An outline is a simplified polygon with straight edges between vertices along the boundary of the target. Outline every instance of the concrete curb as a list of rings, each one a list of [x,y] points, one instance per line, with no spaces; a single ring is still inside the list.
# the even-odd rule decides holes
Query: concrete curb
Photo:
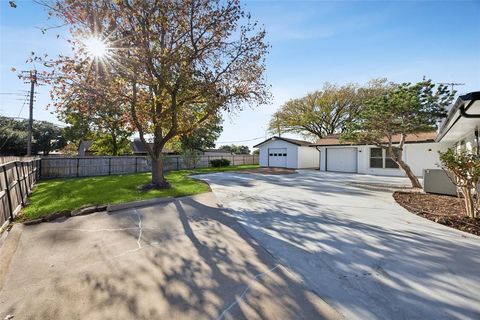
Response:
[[[106,209],[107,212],[112,212],[139,207],[147,206],[152,205],[159,204],[167,202],[174,200],[174,197],[166,197],[162,198],[157,198],[145,200],[142,200],[112,205],[108,205]]]
[[[44,222],[50,222],[62,218],[66,219],[72,217],[81,216],[105,211],[110,212],[120,211],[121,210],[139,207],[158,204],[167,202],[172,201],[175,197],[166,197],[162,198],[156,198],[152,199],[129,202],[119,204],[109,205],[101,205],[93,206],[77,209],[70,211],[63,211],[50,214],[40,218],[25,221],[20,224],[28,226],[38,224]]]

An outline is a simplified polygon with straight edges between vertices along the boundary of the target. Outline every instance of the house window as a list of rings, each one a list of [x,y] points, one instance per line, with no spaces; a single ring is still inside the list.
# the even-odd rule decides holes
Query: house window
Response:
[[[373,168],[383,168],[383,149],[381,148],[371,148],[370,151],[370,167]]]
[[[393,169],[399,168],[398,164],[390,158],[390,153],[388,149],[378,148],[371,148],[370,151],[370,168],[395,168]],[[395,147],[394,152],[398,152],[398,148],[397,150]]]

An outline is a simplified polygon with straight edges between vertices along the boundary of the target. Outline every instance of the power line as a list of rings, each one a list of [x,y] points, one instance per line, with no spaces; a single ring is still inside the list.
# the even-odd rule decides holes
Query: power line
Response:
[[[29,94],[26,94],[25,97],[24,101],[21,107],[18,115],[17,118],[20,117],[20,116],[27,101],[29,96]]]
[[[218,144],[236,143],[243,142],[256,141],[254,140],[264,139],[264,136],[259,137],[245,140],[229,141],[223,141],[215,142]]]

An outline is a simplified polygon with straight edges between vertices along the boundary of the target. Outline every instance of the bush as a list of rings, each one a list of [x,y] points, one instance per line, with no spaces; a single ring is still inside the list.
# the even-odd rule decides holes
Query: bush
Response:
[[[472,218],[478,218],[479,202],[478,204],[479,196],[478,198],[479,192],[478,188],[480,183],[480,157],[476,155],[476,150],[469,151],[464,148],[457,150],[451,148],[444,152],[439,152],[442,165],[445,168],[453,174],[454,178],[452,182],[459,188],[464,197],[464,201],[467,215]]]
[[[230,165],[230,160],[226,159],[215,159],[210,161],[211,167],[226,167]]]

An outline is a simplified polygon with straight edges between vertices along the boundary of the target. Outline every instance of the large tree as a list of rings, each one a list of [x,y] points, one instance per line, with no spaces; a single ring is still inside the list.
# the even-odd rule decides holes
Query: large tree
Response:
[[[370,98],[389,89],[393,85],[384,79],[376,79],[371,81],[365,86],[360,86],[356,84],[347,84],[341,86],[329,83],[325,83],[322,89],[309,94],[301,98],[289,100],[278,111],[273,114],[269,126],[269,131],[274,134],[291,133],[301,134],[306,137],[321,138],[326,135],[341,132],[345,130],[347,125],[354,119],[360,110],[362,104]]]
[[[372,144],[387,150],[390,157],[405,173],[410,180],[413,188],[421,188],[421,184],[403,157],[404,144],[408,135],[435,130],[438,120],[446,114],[445,108],[451,103],[455,92],[450,92],[446,86],[441,85],[437,87],[428,79],[415,84],[403,83],[385,94],[381,94],[369,100],[364,104],[355,121],[350,123],[347,131],[342,134],[342,139],[358,143]]]
[[[82,1],[67,0],[43,3],[69,25],[72,36],[71,42],[73,53],[71,57],[62,56],[51,63],[55,66],[55,93],[62,93],[72,86],[89,93],[93,100],[106,93],[102,90],[98,91],[98,82],[108,88],[108,95],[123,99],[128,107],[128,117],[152,159],[152,187],[169,187],[163,173],[162,149],[171,139],[190,132],[200,127],[221,110],[231,112],[239,109],[244,105],[254,105],[268,102],[269,95],[264,76],[265,67],[264,62],[268,47],[264,40],[266,32],[250,21],[250,15],[243,9],[238,0],[135,1],[131,0],[115,1]],[[149,136],[153,142],[152,146],[146,142]],[[102,106],[94,104],[93,108]]]

